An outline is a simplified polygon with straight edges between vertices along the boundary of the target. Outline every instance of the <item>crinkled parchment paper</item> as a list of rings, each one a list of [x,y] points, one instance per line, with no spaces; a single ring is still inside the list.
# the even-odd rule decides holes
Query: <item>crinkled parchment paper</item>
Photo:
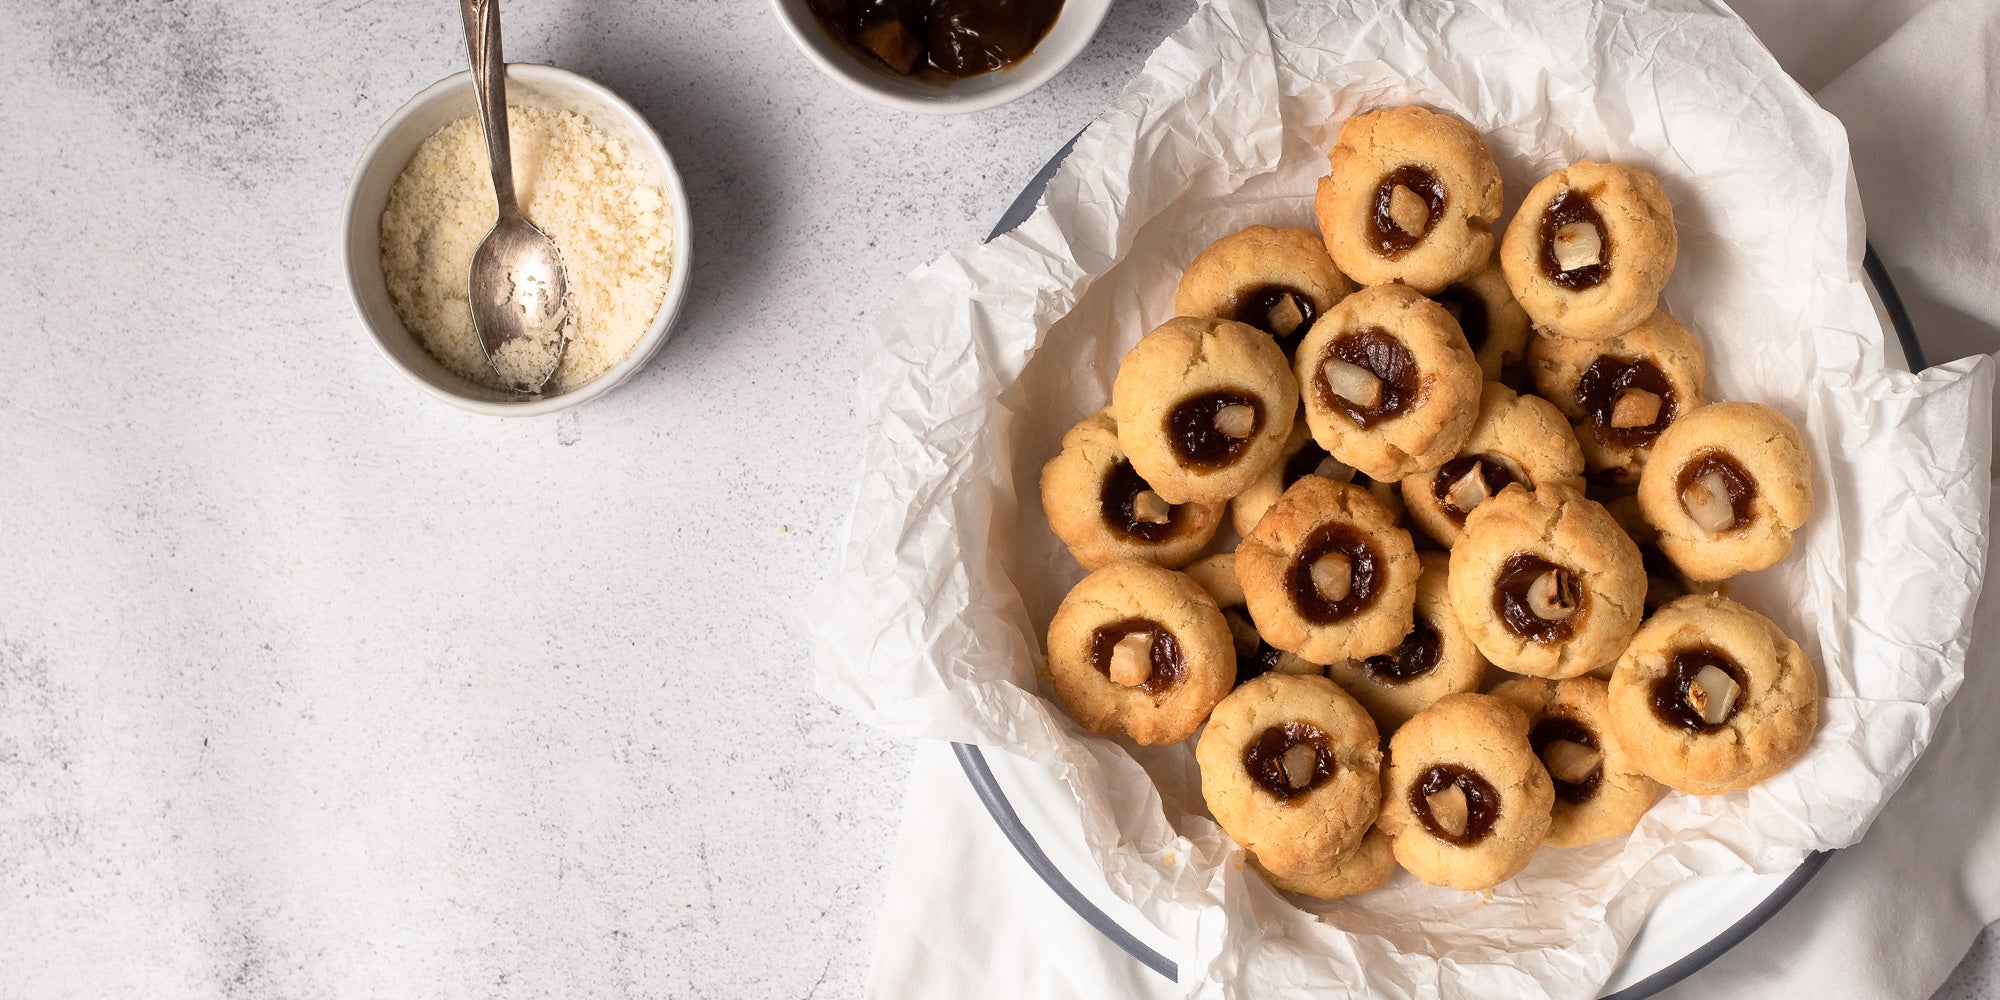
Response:
[[[1161,46],[1117,102],[1084,133],[1033,217],[1010,236],[952,253],[910,275],[877,323],[861,391],[871,434],[849,535],[832,578],[810,605],[823,693],[893,734],[985,744],[1057,766],[1080,803],[1091,849],[1112,888],[1192,949],[1178,957],[1190,995],[1248,997],[1347,987],[1379,996],[1589,996],[1608,976],[1659,888],[1697,873],[1787,869],[1809,851],[1857,841],[1922,750],[1964,670],[1967,617],[1983,577],[1993,366],[1982,358],[1914,374],[1886,369],[1885,335],[1860,280],[1863,223],[1840,124],[1803,94],[1733,14],[1695,2],[1444,3],[1341,0],[1217,0]],[[1485,135],[1506,177],[1510,210],[1534,179],[1582,157],[1640,163],[1660,176],[1675,206],[1681,253],[1665,304],[1699,335],[1708,353],[1711,398],[1768,402],[1799,424],[1815,460],[1818,510],[1785,563],[1737,582],[1736,596],[1782,623],[1823,669],[1823,725],[1802,761],[1757,788],[1708,800],[1669,793],[1630,837],[1572,851],[1550,849],[1488,897],[1425,886],[1404,874],[1367,897],[1301,910],[1258,880],[1204,810],[1190,747],[1142,748],[1085,733],[1041,693],[1042,633],[1060,598],[1082,574],[1044,524],[1037,475],[1069,425],[1106,404],[1119,357],[1146,331],[1168,317],[1180,268],[1211,240],[1251,223],[1312,225],[1310,199],[1339,122],[1358,110],[1415,102],[1460,115]]]

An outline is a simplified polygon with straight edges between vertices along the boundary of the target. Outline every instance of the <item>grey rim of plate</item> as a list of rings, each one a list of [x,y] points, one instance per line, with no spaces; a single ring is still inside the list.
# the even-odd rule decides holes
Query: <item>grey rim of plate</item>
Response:
[[[954,742],[953,749],[969,782],[993,819],[1024,860],[1064,903],[1127,954],[1169,981],[1178,981],[1176,962],[1149,947],[1085,897],[1054,864],[1021,821],[978,746]],[[1769,896],[1720,934],[1667,967],[1603,1000],[1641,1000],[1685,979],[1744,940],[1784,906],[1821,870],[1833,852],[1820,850],[1809,855]],[[1887,271],[1871,244],[1864,248],[1863,270],[1877,293],[1912,371],[1928,368],[1911,321]],[[1007,209],[987,239],[993,240],[1013,230],[1031,215],[1045,187],[1077,141],[1074,136],[1042,168]]]

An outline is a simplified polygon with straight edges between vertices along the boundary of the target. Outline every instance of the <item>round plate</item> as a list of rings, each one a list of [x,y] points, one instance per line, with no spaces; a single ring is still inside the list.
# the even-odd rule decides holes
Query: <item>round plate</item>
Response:
[[[961,766],[986,809],[1029,866],[1067,906],[1132,957],[1170,981],[1177,981],[1177,967],[1168,955],[1177,945],[1105,885],[1083,841],[1080,815],[1067,788],[1051,770],[1004,754],[987,755],[977,746],[953,744]],[[1832,852],[1814,852],[1791,872],[1764,874],[1735,873],[1687,879],[1662,893],[1603,990],[1607,1000],[1639,1000],[1682,980],[1738,944],[1787,904],[1824,865]],[[1906,367],[1915,372],[1927,366],[1913,327],[1886,270],[1871,245],[1865,248],[1864,269],[1880,316],[1896,336]],[[1075,143],[1074,137],[1033,178],[1004,213],[988,240],[1008,233],[1031,215],[1045,187]],[[1725,928],[1709,937],[1709,928]]]

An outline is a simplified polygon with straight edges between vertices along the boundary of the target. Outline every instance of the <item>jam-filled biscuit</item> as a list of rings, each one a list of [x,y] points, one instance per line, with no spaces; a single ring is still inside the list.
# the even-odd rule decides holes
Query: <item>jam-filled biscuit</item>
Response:
[[[1459,326],[1487,381],[1505,383],[1517,388],[1530,336],[1530,323],[1526,313],[1514,300],[1496,258],[1481,269],[1430,296],[1445,307]]]
[[[1529,374],[1537,392],[1555,404],[1572,423],[1589,471],[1614,483],[1635,483],[1657,439],[1679,416],[1704,405],[1705,357],[1694,335],[1664,310],[1657,310],[1628,332],[1595,342],[1537,336],[1528,350]]]
[[[1119,447],[1115,422],[1107,408],[1076,424],[1063,436],[1061,452],[1044,466],[1040,480],[1042,503],[1049,525],[1080,565],[1089,571],[1121,559],[1143,559],[1174,569],[1194,559],[1213,537],[1221,519],[1221,504],[1169,504],[1141,478]]]
[[[1557,336],[1592,340],[1624,332],[1652,312],[1676,262],[1677,240],[1670,204],[1656,176],[1641,168],[1585,160],[1543,178],[1529,192],[1503,234],[1501,263],[1513,295],[1538,327]]]
[[[1391,739],[1380,826],[1392,839],[1396,861],[1426,883],[1466,890],[1484,890],[1511,878],[1526,866],[1550,829],[1554,789],[1550,777],[1531,747],[1528,715],[1509,702],[1488,695],[1461,693],[1443,698],[1405,723]]]
[[[1314,441],[1304,420],[1297,420],[1277,460],[1246,489],[1231,500],[1229,506],[1231,524],[1240,536],[1248,536],[1265,513],[1298,479],[1312,475],[1363,486],[1391,512],[1392,520],[1400,521],[1404,512],[1400,491],[1395,484],[1376,481],[1334,458]]]
[[[1291,877],[1281,876],[1271,872],[1252,855],[1249,862],[1271,885],[1283,891],[1323,900],[1332,900],[1369,892],[1383,885],[1395,871],[1396,864],[1390,839],[1378,829],[1370,829],[1356,848],[1325,869]]]
[[[1510,484],[1519,482],[1532,490],[1545,483],[1583,490],[1584,457],[1569,426],[1555,406],[1538,396],[1518,394],[1499,383],[1490,382],[1484,387],[1472,432],[1458,455],[1435,469],[1403,478],[1399,487],[1412,521],[1438,543],[1448,549],[1457,543],[1467,514]]]
[[[1063,600],[1051,622],[1047,636],[1048,662],[1058,700],[1078,722],[1095,733],[1128,735],[1139,744],[1172,744],[1193,736],[1218,701],[1232,689],[1235,672],[1234,645],[1230,629],[1215,601],[1186,575],[1144,561],[1125,560],[1097,569],[1075,586]]]
[[[1177,317],[1152,330],[1124,357],[1114,382],[1112,407],[1121,446],[1137,472],[1169,503],[1221,503],[1241,492],[1275,459],[1294,423],[1299,395],[1284,353],[1269,334],[1230,320]]]
[[[1319,236],[1310,229],[1298,227],[1281,229],[1257,225],[1212,242],[1186,269],[1178,287],[1175,305],[1176,315],[1230,319],[1260,329],[1275,338],[1289,357],[1315,320],[1357,288],[1355,284],[1335,268]]]
[[[1640,769],[1665,785],[1694,795],[1714,795],[1750,786],[1784,769],[1804,751],[1818,723],[1819,678],[1800,647],[1769,619],[1729,599],[1710,595],[1690,595],[1667,605],[1646,622],[1617,663],[1609,687],[1610,719],[1620,742]]]
[[[1608,689],[1603,679],[1589,676],[1557,681],[1520,677],[1498,685],[1489,693],[1519,706],[1530,718],[1530,744],[1551,776],[1555,794],[1551,827],[1545,843],[1555,847],[1581,846],[1629,832],[1660,796],[1662,787],[1641,771],[1619,740],[1607,708]]]
[[[1188,565],[1183,571],[1217,602],[1231,631],[1236,655],[1236,684],[1241,684],[1269,672],[1296,674],[1321,674],[1325,669],[1320,665],[1308,662],[1295,654],[1277,649],[1262,638],[1251,619],[1243,589],[1236,575],[1234,552],[1210,556]]]
[[[1495,241],[1491,229],[1502,209],[1502,181],[1497,167],[1480,135],[1459,119],[1414,107],[1402,107],[1352,116],[1342,126],[1329,156],[1329,174],[1319,182],[1314,208],[1329,251],[1339,269],[1363,285],[1400,283],[1430,294],[1478,270],[1489,258]]]
[[[1410,631],[1420,565],[1409,533],[1395,525],[1387,510],[1363,488],[1309,475],[1292,486],[1236,549],[1236,568],[1256,629],[1272,645],[1320,665],[1393,652]]]
[[[1313,438],[1335,458],[1380,481],[1391,481],[1441,465],[1459,450],[1471,431],[1482,386],[1479,364],[1446,309],[1404,285],[1384,285],[1364,289],[1348,297],[1314,325],[1296,354],[1296,383]]]
[[[1647,580],[1639,550],[1603,507],[1572,489],[1548,484],[1532,492],[1515,484],[1476,508],[1466,519],[1465,530],[1450,556],[1450,594],[1461,624],[1492,665],[1526,675],[1561,679],[1580,675],[1615,660],[1639,625]]]
[[[1712,581],[1768,567],[1790,553],[1794,532],[1812,515],[1813,503],[1811,462],[1796,427],[1774,409],[1757,403],[1726,402],[1711,404],[1683,415],[1658,441],[1639,486],[1638,501],[1647,521],[1659,530],[1658,547],[1691,579]]]
[[[1376,818],[1381,793],[1379,736],[1368,714],[1333,682],[1318,676],[1268,674],[1238,688],[1217,705],[1195,748],[1204,799],[1221,828],[1273,873],[1288,878],[1323,872],[1356,849]]]
[[[1357,699],[1372,715],[1383,732],[1391,732],[1421,710],[1448,694],[1479,690],[1488,664],[1462,629],[1450,604],[1448,588],[1448,557],[1440,552],[1423,552],[1419,557],[1422,570],[1418,580],[1412,628],[1393,651],[1362,659],[1341,661],[1328,665],[1326,673]]]

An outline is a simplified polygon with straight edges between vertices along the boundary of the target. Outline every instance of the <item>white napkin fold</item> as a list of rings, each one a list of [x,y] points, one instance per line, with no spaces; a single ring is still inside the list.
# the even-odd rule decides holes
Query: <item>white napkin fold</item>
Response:
[[[1181,995],[1171,983],[1130,957],[1060,901],[1017,852],[982,806],[947,743],[925,740],[918,749],[905,799],[905,812],[880,923],[867,996],[881,1000],[1024,998],[1169,998]]]

